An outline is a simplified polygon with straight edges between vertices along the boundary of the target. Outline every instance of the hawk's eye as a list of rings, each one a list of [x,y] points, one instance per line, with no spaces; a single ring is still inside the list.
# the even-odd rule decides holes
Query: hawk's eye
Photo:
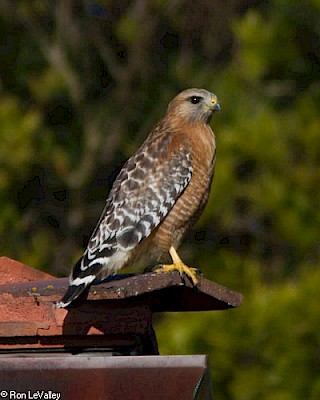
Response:
[[[190,99],[191,103],[193,104],[197,104],[201,101],[202,97],[198,96],[192,96]]]

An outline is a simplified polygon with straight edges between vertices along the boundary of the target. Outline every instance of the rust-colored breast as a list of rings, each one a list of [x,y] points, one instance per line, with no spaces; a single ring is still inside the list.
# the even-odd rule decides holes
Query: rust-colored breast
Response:
[[[171,246],[178,247],[186,231],[197,221],[206,205],[208,200],[213,175],[215,160],[215,140],[214,135],[210,127],[205,125],[197,126],[192,129],[185,129],[183,134],[177,134],[172,143],[172,151],[183,146],[189,147],[192,154],[192,158],[193,172],[191,181],[183,193],[176,202],[174,206],[154,234],[152,240],[152,245],[156,247],[159,253],[168,251]]]

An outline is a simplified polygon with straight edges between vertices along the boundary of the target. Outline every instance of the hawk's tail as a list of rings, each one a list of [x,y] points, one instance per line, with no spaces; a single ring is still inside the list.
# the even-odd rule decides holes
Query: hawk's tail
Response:
[[[55,304],[56,308],[65,308],[69,306],[71,302],[80,296],[91,283],[95,280],[96,276],[92,274],[83,276],[81,277],[80,270],[81,272],[81,266],[82,258],[80,258],[76,264],[72,272],[70,279],[69,287],[68,288],[62,299]]]
[[[71,302],[75,300],[86,288],[86,286],[84,285],[78,286],[70,285],[67,291],[60,301],[56,302],[55,304],[56,308],[65,308],[69,306]]]

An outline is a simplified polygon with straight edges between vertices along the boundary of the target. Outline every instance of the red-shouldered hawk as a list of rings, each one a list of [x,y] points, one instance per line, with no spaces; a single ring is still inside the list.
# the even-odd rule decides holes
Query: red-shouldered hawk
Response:
[[[66,307],[74,300],[91,284],[95,281],[116,273],[121,269],[144,259],[147,263],[160,261],[169,253],[174,264],[161,265],[160,271],[178,270],[180,274],[185,273],[195,284],[197,283],[196,270],[185,265],[180,259],[176,250],[189,227],[194,224],[202,212],[207,202],[212,181],[215,162],[215,138],[209,124],[214,111],[221,110],[216,96],[206,90],[193,88],[182,91],[170,103],[164,117],[133,156],[126,162],[116,179],[108,196],[105,207],[83,255],[72,271],[68,290],[56,307]]]

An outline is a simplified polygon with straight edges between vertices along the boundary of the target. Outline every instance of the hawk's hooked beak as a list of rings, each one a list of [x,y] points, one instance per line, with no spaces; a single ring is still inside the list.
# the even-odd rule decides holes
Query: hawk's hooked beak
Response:
[[[207,103],[207,106],[209,110],[214,111],[220,111],[221,107],[216,97],[212,97],[214,98],[211,98],[210,102]]]
[[[212,111],[220,111],[221,108],[217,98],[216,96],[215,96],[211,98],[211,102],[210,107]]]
[[[221,109],[221,107],[219,103],[215,103],[212,108],[213,111],[218,111],[218,113]]]

